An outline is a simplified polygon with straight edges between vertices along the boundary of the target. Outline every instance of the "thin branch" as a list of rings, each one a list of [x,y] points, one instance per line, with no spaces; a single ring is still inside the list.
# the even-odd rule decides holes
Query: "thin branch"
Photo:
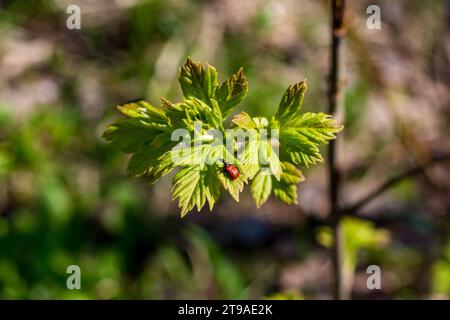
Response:
[[[369,203],[374,199],[394,186],[400,182],[404,180],[424,172],[425,169],[435,164],[442,162],[449,161],[450,159],[450,154],[441,154],[443,155],[432,156],[428,161],[423,164],[409,169],[404,172],[390,178],[374,190],[364,197],[358,201],[353,204],[346,207],[342,208],[341,213],[347,215],[352,215],[356,214],[359,210]]]
[[[328,154],[329,188],[330,218],[334,233],[334,245],[332,258],[334,269],[334,295],[335,299],[344,299],[348,298],[346,293],[344,281],[342,236],[341,225],[341,217],[338,200],[340,181],[340,172],[336,164],[336,142],[332,140],[329,145]],[[340,57],[343,32],[343,25],[345,5],[345,0],[333,0],[331,3],[331,32],[332,40],[330,60],[329,89],[328,96],[329,108],[328,113],[334,115],[337,113],[339,106],[338,102],[340,92],[339,88],[340,70]]]

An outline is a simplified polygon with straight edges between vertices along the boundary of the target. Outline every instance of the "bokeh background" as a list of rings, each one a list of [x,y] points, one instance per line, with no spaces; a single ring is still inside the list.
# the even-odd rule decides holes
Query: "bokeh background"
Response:
[[[188,56],[215,65],[222,81],[243,66],[249,81],[250,92],[238,109],[260,116],[272,116],[287,85],[308,78],[309,86],[303,109],[310,111],[326,111],[330,41],[330,6],[328,1],[296,0],[224,0],[206,1],[158,0],[44,1],[0,0],[0,299],[134,299],[231,298],[324,299],[332,297],[332,265],[329,252],[330,232],[322,226],[328,212],[326,164],[304,171],[306,181],[299,186],[299,206],[286,206],[272,198],[258,210],[246,190],[239,204],[223,193],[214,211],[194,212],[182,219],[170,197],[171,180],[169,176],[151,187],[143,179],[126,177],[127,156],[113,149],[100,137],[106,126],[120,116],[114,106],[128,100],[143,97],[157,105],[161,95],[177,102],[182,97],[177,80],[178,68]],[[341,203],[352,203],[393,175],[450,151],[450,1],[384,0],[348,1],[342,75],[344,92],[345,130],[340,135],[339,165],[344,175]],[[353,277],[352,298],[424,299],[450,297],[450,163],[441,162],[398,184],[362,208],[355,218],[344,219],[346,265]],[[373,263],[382,267],[382,290],[368,290],[366,268]],[[373,3],[381,7],[382,30],[368,30],[366,8]],[[67,267],[74,264],[80,266],[82,291],[66,289]],[[67,9],[72,3],[81,6],[81,30],[66,29]]]

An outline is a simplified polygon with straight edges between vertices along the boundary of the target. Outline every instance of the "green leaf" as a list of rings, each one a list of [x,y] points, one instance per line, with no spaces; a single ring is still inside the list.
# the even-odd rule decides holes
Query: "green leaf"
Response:
[[[133,153],[139,151],[144,146],[149,146],[155,137],[163,131],[163,128],[159,128],[157,125],[153,125],[139,118],[132,118],[128,119],[122,119],[107,127],[107,129],[102,136],[116,148],[125,153]]]
[[[237,159],[228,151],[224,145],[221,144],[216,146],[212,146],[209,151],[207,162],[211,163],[217,177],[224,189],[228,191],[233,198],[237,201],[239,201],[239,193],[243,191],[244,185],[248,180],[248,175],[245,169]],[[226,172],[225,173],[224,166],[221,161],[224,160],[235,165],[239,172],[240,173],[238,178],[232,181]]]
[[[280,131],[280,143],[283,150],[288,156],[290,161],[296,164],[301,166],[308,167],[318,162],[322,162],[323,160],[318,147],[316,144],[312,143],[306,138],[294,130],[290,129],[285,129]]]
[[[324,160],[319,151],[319,145],[324,144],[335,138],[335,134],[342,130],[342,126],[337,126],[331,116],[321,113],[305,113],[298,117],[287,121],[285,125],[281,125],[280,134],[279,138],[281,147],[288,156],[290,160],[297,165],[308,167]]]
[[[213,169],[206,167],[203,168],[199,165],[193,165],[184,168],[181,170],[174,176],[173,181],[172,196],[174,200],[178,198],[182,218],[189,211],[196,207],[198,212],[205,204],[207,200],[210,210],[212,210],[214,204],[218,199],[220,195],[219,183],[216,181]]]
[[[260,145],[259,136],[259,132],[254,129],[250,129],[245,131],[245,135],[239,138],[245,139],[244,150],[243,152],[239,154],[239,159],[244,169],[247,173],[249,179],[253,179],[260,169],[260,160],[259,155],[260,155],[259,151]]]
[[[207,200],[209,205],[209,210],[211,211],[212,210],[214,205],[218,200],[220,196],[220,185],[217,177],[215,173],[215,167],[213,166],[208,166],[207,178],[206,182],[208,187],[206,195]]]
[[[163,153],[158,159],[157,164],[148,171],[148,175],[153,183],[154,182],[171,172],[176,166],[198,166],[202,169],[204,168],[206,163],[213,163],[215,159],[210,161],[211,154],[215,154],[215,158],[219,158],[222,154],[213,152],[213,148],[216,148],[211,144],[204,144],[197,146],[180,147],[180,144],[175,144],[170,146],[169,150]]]
[[[268,139],[262,140],[260,131],[253,128],[265,129],[269,123],[266,118],[255,118],[251,119],[248,114],[242,112],[233,119],[232,122],[240,128],[233,133],[239,138],[246,140],[244,151],[239,158],[242,162],[243,166],[247,171],[249,178],[253,178],[262,166],[267,166],[279,181],[282,170],[279,158]]]
[[[240,68],[237,73],[232,76],[227,80],[223,82],[217,91],[217,101],[219,105],[222,112],[223,117],[226,118],[232,111],[234,107],[242,101],[245,97],[248,91],[248,83],[246,79],[242,68]]]
[[[175,166],[187,166],[190,168],[197,166],[197,170],[202,174],[202,179],[208,187],[200,186],[198,192],[205,192],[205,198],[209,201],[210,209],[220,194],[220,184],[229,192],[236,201],[239,201],[239,194],[243,189],[244,185],[247,181],[245,170],[237,161],[226,149],[224,145],[202,144],[204,145],[189,147],[181,149],[183,151],[182,156],[173,161],[169,161],[165,158],[172,157],[169,153],[177,152],[173,150],[160,159],[160,165],[162,169],[170,170]],[[229,176],[224,171],[221,162],[222,159],[230,159],[236,166],[240,173],[239,177],[235,180],[231,180]],[[184,208],[188,211],[193,208],[192,203],[184,198],[180,199],[180,207]],[[195,203],[199,209],[205,203],[196,199]],[[192,174],[188,176],[192,183],[197,183]],[[177,174],[178,178],[182,173]],[[202,205],[200,207],[196,204]]]
[[[298,203],[297,194],[297,186],[294,184],[284,184],[277,182],[279,183],[274,183],[273,188],[273,192],[275,197],[276,197],[280,200],[289,205],[297,204]]]
[[[125,115],[132,118],[141,118],[150,119],[155,122],[167,123],[167,118],[163,110],[153,106],[146,101],[142,100],[137,100],[139,101],[130,102],[117,106],[118,110]]]
[[[199,165],[193,165],[182,169],[174,176],[173,180],[172,195],[172,200],[179,199],[179,206],[181,209],[181,216],[183,217],[187,212],[191,210],[197,205],[198,211],[202,208],[206,200],[206,196],[203,191],[203,185],[204,181],[202,178],[203,174]]]
[[[201,64],[193,62],[189,57],[184,65],[184,66],[180,68],[179,82],[185,98],[196,98],[208,104],[210,103],[210,99],[214,98],[218,83],[216,69],[208,64],[206,68]]]
[[[267,165],[267,163],[272,173],[276,178],[278,180],[280,180],[280,178],[282,171],[281,164],[277,154],[269,142],[270,141],[260,141],[260,146],[259,151],[262,164]]]
[[[301,108],[305,92],[306,92],[307,88],[306,80],[297,83],[289,86],[282,98],[279,104],[278,110],[275,116],[278,121],[282,122],[282,123],[299,115]]]
[[[289,86],[282,99],[273,122],[277,121],[280,128],[280,137],[279,137],[282,153],[286,155],[289,160],[298,165],[308,167],[324,160],[319,151],[319,145],[324,144],[335,138],[335,134],[342,130],[342,126],[337,126],[331,116],[321,113],[300,113],[303,100],[307,87],[305,80],[296,84]]]
[[[183,166],[198,165],[202,165],[202,166],[206,163],[206,159],[209,155],[212,148],[213,148],[211,144],[201,144],[203,145],[185,147],[177,148],[179,147],[174,148],[170,151],[173,162],[175,166]]]
[[[254,199],[258,208],[265,202],[266,202],[270,195],[272,190],[272,176],[261,170],[254,178],[250,187],[251,192]]]
[[[223,166],[216,166],[216,174],[224,189],[228,191],[233,198],[239,203],[239,195],[242,191],[247,180],[244,169],[240,164],[232,163],[236,166],[240,173],[239,177],[235,180],[231,180],[227,173],[223,170]]]
[[[194,131],[194,121],[201,121],[204,128],[207,129],[223,129],[222,125],[223,119],[217,102],[213,99],[210,100],[209,105],[196,98],[191,98],[189,99],[185,99],[183,103],[172,104],[169,100],[162,99],[163,107],[166,111],[168,117],[173,128],[185,128],[190,131]]]
[[[210,210],[220,195],[220,185],[222,185],[232,196],[237,201],[239,201],[239,194],[243,189],[244,185],[247,181],[245,171],[240,165],[226,149],[223,145],[204,144],[200,146],[189,147],[182,149],[184,151],[183,156],[179,158],[174,162],[166,161],[167,155],[160,159],[160,165],[165,168],[173,169],[168,165],[175,166],[188,166],[179,172],[174,179],[174,188],[179,189],[178,185],[185,181],[180,177],[186,174],[188,181],[186,183],[198,184],[198,188],[194,190],[192,185],[186,186],[187,191],[186,195],[180,191],[173,192],[173,196],[184,195],[180,199],[180,207],[183,215],[190,210],[196,205],[198,210],[205,204],[204,199],[208,200]],[[240,173],[239,177],[233,182],[223,170],[223,166],[220,162],[221,159],[232,159]],[[196,180],[195,171],[200,175],[200,180]],[[192,198],[188,197],[188,192],[192,192]],[[186,168],[192,168],[188,171]]]
[[[172,171],[175,167],[175,165],[172,160],[172,156],[171,151],[168,151],[164,153],[156,160],[158,160],[156,165],[152,167],[150,167],[147,173],[147,175],[150,181],[150,183],[154,183],[158,181],[160,178],[166,175]]]
[[[144,174],[148,172],[152,167],[158,159],[158,157],[161,155],[156,153],[149,147],[143,148],[134,153],[130,159],[127,166],[127,173],[131,176],[139,176]]]
[[[158,164],[160,156],[161,157],[166,153],[170,151],[178,142],[170,141],[170,133],[163,133],[156,137],[150,145],[151,146],[143,147],[134,153],[130,159],[127,167],[127,171],[130,176],[139,176],[147,173],[151,173],[155,168]],[[151,179],[153,183],[154,179]]]
[[[123,152],[133,154],[128,164],[127,169],[128,174],[132,176],[139,176],[144,174],[153,172],[158,163],[158,159],[173,146],[177,143],[170,141],[170,125],[169,120],[163,109],[157,108],[142,100],[126,103],[117,107],[120,112],[129,117],[128,119],[121,119],[110,125],[108,127],[103,136],[108,141],[115,147]],[[152,182],[158,178],[151,178]]]
[[[232,123],[236,125],[238,127],[244,129],[255,129],[256,127],[256,125],[250,116],[245,112],[242,112],[238,114],[232,119]]]
[[[289,184],[297,184],[305,180],[305,179],[301,171],[296,168],[292,163],[288,162],[282,162],[283,170],[280,181],[281,182]]]
[[[208,109],[206,113],[206,120],[209,125],[210,123],[210,128],[218,129],[222,127],[223,118],[218,103],[213,99],[210,100],[212,107],[213,108]]]
[[[288,162],[283,162],[283,172],[280,181],[273,180],[273,187],[272,187],[274,195],[279,199],[289,205],[298,204],[297,193],[297,184],[305,180],[304,178],[300,170],[299,170],[292,164]]]
[[[297,188],[296,184],[304,180],[302,173],[292,164],[288,162],[282,162],[283,171],[279,181],[273,176],[262,170],[257,174],[253,180],[250,188],[252,193],[252,195],[256,202],[258,208],[267,200],[272,191],[277,198],[286,203],[291,205],[297,203]]]
[[[301,134],[306,137],[311,141],[315,143],[320,144],[326,143],[331,140],[336,138],[335,134],[342,130],[343,126],[337,126],[334,119],[329,115],[322,113],[313,113],[309,112],[303,114],[295,119],[290,121],[285,124],[286,127],[293,128]]]

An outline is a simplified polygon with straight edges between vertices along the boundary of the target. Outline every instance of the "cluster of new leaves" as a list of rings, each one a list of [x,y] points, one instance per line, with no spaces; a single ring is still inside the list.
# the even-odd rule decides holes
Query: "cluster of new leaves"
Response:
[[[179,103],[172,103],[162,98],[161,107],[156,107],[143,100],[128,103],[118,106],[118,110],[128,117],[117,121],[109,126],[104,134],[105,139],[121,151],[132,155],[128,165],[128,173],[133,176],[146,176],[153,183],[177,167],[182,168],[174,175],[172,193],[173,199],[178,199],[182,217],[196,206],[199,211],[208,201],[210,211],[218,199],[222,188],[228,191],[235,200],[239,202],[239,195],[245,184],[252,180],[250,189],[258,207],[266,201],[271,193],[287,204],[297,204],[297,184],[305,179],[298,167],[307,167],[323,160],[317,147],[335,138],[335,134],[341,130],[328,115],[321,113],[299,113],[306,88],[304,81],[289,87],[281,101],[277,113],[271,119],[251,117],[243,111],[232,119],[233,128],[225,130],[224,122],[236,105],[240,103],[247,93],[248,85],[242,69],[219,85],[216,69],[209,65],[205,66],[188,59],[180,71],[179,80],[183,95],[183,101]],[[233,180],[224,170],[223,160],[236,166],[240,173],[239,177]],[[173,134],[177,129],[184,129],[192,138],[188,143],[173,139]],[[222,135],[219,141],[210,135],[211,129],[219,131]]]
[[[319,151],[319,145],[324,144],[335,138],[335,134],[342,130],[342,126],[337,126],[331,116],[321,113],[301,113],[302,102],[307,88],[306,81],[302,81],[296,84],[289,86],[281,100],[276,113],[270,120],[263,118],[252,118],[244,112],[240,113],[233,119],[233,123],[239,128],[256,131],[256,139],[250,139],[244,157],[244,162],[249,172],[249,178],[253,179],[250,189],[258,207],[266,201],[272,192],[279,199],[288,204],[297,204],[297,184],[305,179],[298,167],[308,167],[324,160]],[[278,156],[274,154],[270,140],[259,141],[261,128],[267,131],[277,130],[278,134],[276,141],[279,145],[279,151]],[[250,158],[258,156],[258,150],[260,154],[267,154],[268,170],[262,170],[265,168]],[[261,155],[259,159],[264,159]]]

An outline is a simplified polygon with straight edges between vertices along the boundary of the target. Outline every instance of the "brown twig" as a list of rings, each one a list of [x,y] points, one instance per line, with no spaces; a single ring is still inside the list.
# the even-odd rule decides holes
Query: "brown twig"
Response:
[[[450,161],[450,154],[443,154],[431,157],[428,161],[422,164],[411,168],[397,175],[390,178],[383,183],[378,187],[361,199],[353,204],[345,207],[341,209],[341,214],[350,215],[354,215],[362,208],[374,199],[394,186],[400,182],[404,180],[412,177],[419,174],[423,173],[426,168],[437,163],[441,162]]]
[[[334,277],[335,281],[334,288],[334,299],[344,299],[348,298],[344,289],[343,260],[343,253],[341,227],[341,216],[338,201],[340,178],[340,173],[336,164],[336,142],[332,141],[329,145],[328,154],[329,186],[330,217],[334,232],[334,244],[333,253]],[[343,25],[345,5],[345,0],[334,0],[331,2],[332,20],[331,30],[332,34],[332,39],[330,63],[329,86],[328,98],[329,106],[328,113],[334,115],[338,112],[339,90],[340,66],[340,51],[342,39],[344,32]]]

